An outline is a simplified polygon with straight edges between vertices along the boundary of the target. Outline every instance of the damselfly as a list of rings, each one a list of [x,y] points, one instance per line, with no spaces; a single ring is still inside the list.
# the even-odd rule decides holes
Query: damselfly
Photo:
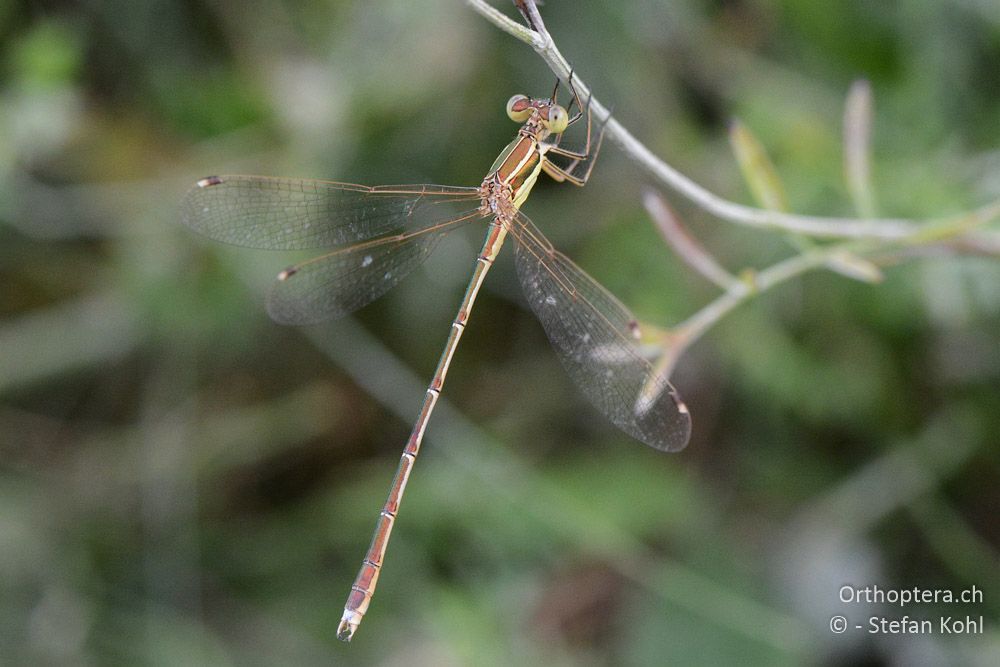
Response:
[[[427,425],[481,285],[508,235],[514,240],[517,273],[529,303],[572,379],[587,397],[609,420],[629,435],[659,450],[672,451],[685,447],[691,430],[688,410],[668,381],[655,371],[643,353],[639,324],[626,307],[551,244],[520,209],[542,171],[559,182],[586,184],[603,137],[603,125],[591,156],[592,115],[574,89],[567,109],[557,104],[558,82],[550,98],[511,97],[506,107],[509,118],[522,124],[515,139],[501,152],[478,188],[428,185],[366,186],[338,182],[245,176],[214,176],[200,180],[183,201],[182,216],[186,225],[210,238],[240,246],[273,250],[330,249],[327,253],[282,271],[268,298],[268,312],[280,323],[305,324],[348,314],[381,296],[422,262],[445,234],[468,224],[487,223],[487,233],[473,273],[403,454],[368,550],[348,598],[338,632],[338,639],[350,640],[368,609],[402,497]],[[586,116],[586,146],[579,153],[559,146],[564,131]],[[553,161],[554,156],[566,161],[565,167]]]

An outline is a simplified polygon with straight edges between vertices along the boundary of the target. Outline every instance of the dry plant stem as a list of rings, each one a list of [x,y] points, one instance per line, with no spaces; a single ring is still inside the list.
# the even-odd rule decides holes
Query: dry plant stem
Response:
[[[468,4],[474,9],[498,27],[521,41],[535,46],[535,40],[539,38],[538,33],[510,19],[505,15],[487,3],[483,0],[468,0]]]
[[[761,228],[796,232],[816,237],[894,240],[908,238],[923,226],[918,221],[907,219],[859,219],[801,215],[763,210],[731,202],[710,192],[657,157],[614,118],[600,101],[592,97],[589,88],[574,71],[573,84],[584,99],[590,100],[591,109],[598,118],[604,119],[606,136],[659,181],[709,212],[732,223]],[[530,18],[536,30],[531,30],[503,14],[482,0],[466,0],[470,7],[499,28],[530,45],[556,75],[565,80],[570,76],[571,69],[549,34],[533,0],[515,0],[519,10]]]
[[[808,271],[826,266],[832,258],[845,253],[862,257],[869,256],[878,257],[887,255],[900,258],[915,248],[951,248],[955,242],[964,240],[977,241],[977,235],[968,232],[1000,218],[1000,203],[995,203],[943,222],[929,223],[917,233],[899,241],[855,240],[815,247],[786,259],[758,272],[747,272],[748,278],[737,281],[726,288],[724,293],[672,329],[661,368],[669,370],[680,354],[706,331],[744,301]],[[973,248],[982,252],[984,241],[973,243]]]
[[[899,241],[856,240],[813,247],[758,272],[747,272],[748,279],[741,280],[729,286],[724,293],[672,329],[669,344],[664,355],[669,358],[663,365],[667,370],[686,348],[733,309],[749,298],[810,270],[825,267],[831,259],[845,253],[854,256],[879,256],[887,252],[898,256],[918,247],[941,247],[941,240],[976,239],[976,234],[964,234],[1000,218],[1000,203],[994,203],[965,215],[958,216],[943,222],[929,223],[917,233]]]

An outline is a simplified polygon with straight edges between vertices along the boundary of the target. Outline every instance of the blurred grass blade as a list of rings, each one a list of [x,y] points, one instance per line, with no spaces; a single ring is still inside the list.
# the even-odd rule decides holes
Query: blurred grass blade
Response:
[[[786,194],[776,170],[763,145],[739,119],[733,119],[729,128],[729,137],[731,146],[744,178],[754,199],[760,207],[772,211],[787,212],[789,208]]]
[[[142,324],[136,312],[120,294],[111,291],[95,293],[36,310],[4,322],[0,330],[0,364],[0,395],[18,387],[26,386],[81,370],[99,368],[130,354],[140,342],[144,334]]]
[[[846,99],[843,124],[844,158],[844,174],[849,195],[859,215],[866,218],[875,218],[876,209],[871,178],[871,142],[873,107],[873,97],[870,82],[860,78],[852,84]]]
[[[876,265],[870,261],[845,251],[839,251],[831,254],[827,262],[827,267],[831,270],[850,278],[869,283],[879,283],[883,281],[884,275]]]

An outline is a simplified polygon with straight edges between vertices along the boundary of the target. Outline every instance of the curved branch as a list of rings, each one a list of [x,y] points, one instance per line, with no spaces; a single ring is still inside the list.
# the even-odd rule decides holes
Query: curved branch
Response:
[[[890,240],[902,240],[919,234],[927,224],[938,225],[941,221],[930,223],[900,218],[863,219],[802,215],[764,210],[729,201],[709,191],[655,155],[612,116],[605,105],[591,95],[590,89],[573,70],[571,83],[583,97],[589,100],[592,111],[603,120],[607,137],[618,145],[625,153],[659,181],[710,213],[730,222],[758,228],[777,229],[819,237]],[[470,7],[499,28],[530,45],[546,63],[552,72],[563,80],[568,80],[571,69],[548,32],[533,0],[514,0],[518,7],[530,20],[535,30],[526,27],[509,18],[482,0],[466,0]],[[997,206],[997,201],[980,210]]]

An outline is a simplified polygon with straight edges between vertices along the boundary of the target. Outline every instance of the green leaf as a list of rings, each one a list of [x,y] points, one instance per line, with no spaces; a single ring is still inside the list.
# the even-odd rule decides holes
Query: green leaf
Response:
[[[763,145],[739,119],[735,119],[730,123],[729,134],[730,142],[736,159],[753,198],[762,208],[772,211],[786,212],[789,208],[787,197],[779,176]]]

